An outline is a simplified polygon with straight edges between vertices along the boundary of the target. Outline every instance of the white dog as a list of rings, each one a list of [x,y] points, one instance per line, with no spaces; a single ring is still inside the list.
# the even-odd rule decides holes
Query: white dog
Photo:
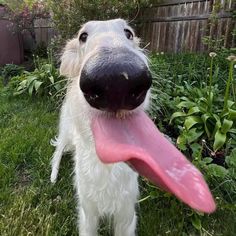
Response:
[[[204,184],[200,173],[159,133],[143,112],[149,102],[149,91],[151,84],[151,77],[148,67],[147,59],[139,47],[139,41],[135,36],[133,31],[124,20],[118,19],[107,21],[92,21],[85,24],[79,32],[78,36],[67,43],[61,59],[60,73],[70,78],[66,97],[61,111],[59,132],[59,136],[55,143],[56,148],[52,161],[51,182],[56,182],[59,166],[63,152],[69,150],[73,151],[75,165],[74,169],[75,175],[74,181],[78,198],[79,230],[80,236],[96,236],[97,232],[99,217],[106,216],[112,217],[114,224],[114,236],[135,236],[136,224],[136,218],[135,207],[139,194],[137,175],[134,169],[154,182],[171,192],[196,209],[211,212],[214,207],[208,189]],[[153,157],[156,153],[160,154],[158,160]],[[193,178],[196,184],[188,183]],[[153,142],[157,139],[157,144]],[[163,160],[159,164],[159,159]]]
[[[97,231],[99,216],[114,216],[114,230],[116,236],[130,236],[135,235],[136,218],[135,207],[139,192],[138,187],[137,174],[127,165],[123,163],[108,165],[102,163],[96,154],[91,128],[90,129],[91,117],[97,111],[88,104],[80,87],[80,81],[81,71],[92,57],[96,57],[103,49],[112,50],[114,54],[119,54],[119,50],[126,50],[122,54],[130,53],[135,56],[147,66],[147,60],[139,47],[139,41],[134,35],[133,31],[124,20],[118,19],[105,22],[98,21],[94,21],[86,23],[79,32],[79,36],[68,42],[61,60],[60,72],[69,78],[70,82],[66,98],[61,113],[60,125],[59,129],[60,131],[58,139],[56,143],[57,147],[52,160],[52,168],[51,181],[55,182],[57,177],[60,161],[64,150],[73,148],[75,151],[74,155],[75,167],[75,182],[79,203],[79,227],[80,235],[95,236]],[[101,54],[101,63],[104,63],[112,59],[102,58]],[[128,60],[135,60],[131,56]],[[113,60],[119,60],[118,56]],[[148,102],[148,95],[145,101]],[[124,72],[128,69],[123,68]],[[129,75],[124,74],[124,77]]]

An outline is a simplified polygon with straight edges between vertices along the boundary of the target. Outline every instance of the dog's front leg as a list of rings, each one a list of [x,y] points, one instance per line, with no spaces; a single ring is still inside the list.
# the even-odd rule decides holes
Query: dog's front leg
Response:
[[[115,236],[135,236],[136,224],[136,220],[135,205],[132,203],[126,203],[123,208],[122,211],[118,212],[115,213],[114,218],[114,226]]]
[[[97,211],[95,207],[91,204],[90,205],[88,201],[86,204],[82,203],[80,203],[79,208],[79,235],[82,236],[95,236],[97,235],[97,231],[99,219],[99,216]]]

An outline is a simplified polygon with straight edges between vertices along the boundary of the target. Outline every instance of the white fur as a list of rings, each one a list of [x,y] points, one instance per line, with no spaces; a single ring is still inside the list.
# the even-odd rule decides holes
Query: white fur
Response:
[[[61,112],[58,138],[54,143],[56,149],[52,161],[51,183],[55,183],[57,178],[59,166],[63,152],[69,150],[73,151],[73,155],[75,164],[74,175],[75,173],[74,182],[78,196],[79,230],[80,236],[96,236],[97,232],[99,217],[108,216],[114,220],[114,232],[115,236],[135,236],[136,222],[135,206],[139,195],[137,175],[129,166],[124,163],[119,163],[110,165],[104,164],[100,161],[96,154],[92,132],[90,127],[91,117],[99,111],[92,108],[86,101],[80,89],[79,84],[81,69],[91,55],[94,55],[100,47],[124,47],[134,52],[147,64],[147,60],[139,46],[139,42],[136,37],[132,40],[127,39],[124,33],[124,27],[132,30],[124,20],[118,19],[107,21],[94,21],[86,23],[82,28],[79,33],[86,31],[89,35],[86,43],[81,43],[77,37],[68,42],[61,59],[61,65],[60,70],[61,74],[68,77],[69,83],[66,97]],[[148,95],[145,101],[138,109],[144,109],[148,104]]]

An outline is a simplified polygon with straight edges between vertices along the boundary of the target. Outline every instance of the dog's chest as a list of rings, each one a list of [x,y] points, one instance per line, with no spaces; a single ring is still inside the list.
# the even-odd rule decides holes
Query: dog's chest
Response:
[[[84,151],[82,154],[80,151],[80,156],[76,157],[76,165],[75,169],[76,175],[79,191],[78,193],[81,198],[85,198],[93,202],[97,205],[100,214],[114,213],[114,211],[118,211],[129,201],[136,202],[138,197],[138,186],[137,177],[139,176],[124,163],[120,163],[109,165],[103,164],[98,158],[95,153],[95,150],[91,150],[89,151]]]

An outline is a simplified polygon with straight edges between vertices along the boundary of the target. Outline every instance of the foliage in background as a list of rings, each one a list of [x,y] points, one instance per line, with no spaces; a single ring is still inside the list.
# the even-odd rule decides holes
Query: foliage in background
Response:
[[[64,77],[60,76],[59,71],[51,61],[43,60],[36,56],[34,60],[35,64],[35,70],[31,72],[25,71],[24,72],[21,76],[21,81],[18,85],[16,90],[15,95],[25,94],[25,93],[29,95],[30,96],[36,95],[37,96],[50,96],[54,98],[56,97],[57,99],[64,96],[66,81]]]
[[[163,54],[153,55],[151,62],[151,66],[154,77],[152,91],[152,100],[150,114],[153,118],[158,126],[164,133],[168,134],[203,173],[217,201],[217,211],[214,215],[219,219],[231,215],[232,218],[236,208],[236,137],[235,133],[236,129],[236,118],[235,93],[236,77],[233,71],[234,57],[230,57],[230,62],[226,58],[232,54],[236,54],[236,49],[223,49],[214,57],[202,54],[185,54],[169,55]],[[208,225],[210,224],[208,215],[197,214],[195,211],[183,213],[183,208],[172,199],[172,203],[169,207],[175,212],[179,211],[188,216],[183,219],[184,223],[178,224],[177,228],[182,228],[182,232],[186,232],[186,222],[192,224],[196,231],[193,235],[231,235],[235,231],[235,227],[231,227],[227,217],[226,223],[232,229],[226,233],[220,233],[215,224],[209,230]],[[168,202],[171,198],[166,194],[160,194],[155,187],[149,185],[145,199],[156,199],[156,201]],[[170,119],[174,119],[172,123]],[[174,234],[178,234],[171,231]]]
[[[3,81],[2,81],[4,85],[8,85],[7,84],[10,80],[12,77],[22,74],[22,73],[24,69],[24,67],[13,64],[6,64],[4,67],[0,68],[0,75],[3,79]]]
[[[236,145],[236,141],[235,130],[236,126],[235,85],[235,72],[233,76],[233,61],[227,62],[226,57],[231,54],[236,53],[236,49],[227,50],[225,49],[214,58],[214,65],[213,58],[208,56],[192,54],[184,55],[159,55],[152,60],[152,68],[154,72],[152,103],[150,114],[155,119],[157,124],[163,131],[173,138],[177,138],[177,143],[181,149],[185,151],[187,155],[191,156],[197,145],[201,147],[203,139],[206,142],[202,151],[204,155],[216,156],[220,154],[222,150],[225,155]]]
[[[9,1],[5,1],[7,8],[6,8],[8,13],[7,15],[9,20],[13,22],[10,28],[13,32],[19,32],[28,31],[33,39],[35,44],[36,44],[36,36],[34,28],[34,23],[35,19],[42,18],[48,18],[49,14],[47,10],[43,1],[37,0],[11,0]]]
[[[234,59],[230,60],[229,75],[223,93],[225,95],[219,96],[222,92],[217,87],[217,83],[214,88],[212,85],[212,74],[214,57],[217,55],[213,54],[215,56],[211,56],[211,65],[209,71],[209,83],[207,80],[206,86],[202,88],[196,88],[192,85],[186,84],[185,88],[186,90],[187,96],[180,96],[176,98],[177,105],[176,106],[177,111],[172,116],[170,121],[175,120],[180,130],[180,135],[177,140],[177,144],[182,150],[186,150],[189,145],[201,142],[204,139],[213,151],[211,155],[215,155],[215,152],[225,147],[229,140],[233,140],[232,145],[236,145],[235,139],[236,137],[236,110],[235,97],[232,97],[232,100],[229,99],[230,89],[233,79],[233,69]],[[232,91],[235,89],[233,84]]]
[[[59,70],[53,62],[50,50],[48,53],[48,58],[41,58],[37,56],[33,56],[34,67],[33,71],[28,71],[23,67],[12,64],[8,64],[1,68],[0,75],[2,79],[3,84],[5,85],[4,89],[4,93],[10,97],[14,95],[21,95],[25,94],[31,97],[33,96],[44,97],[42,96],[50,97],[61,103],[65,93],[67,81],[64,77],[60,76]],[[9,83],[5,83],[6,80]]]
[[[224,48],[225,47],[224,43],[225,39],[225,37],[223,34],[221,37],[217,37],[217,33],[216,29],[218,24],[219,24],[219,15],[224,7],[224,5],[229,4],[229,0],[222,1],[220,0],[215,0],[214,2],[213,0],[212,10],[210,14],[207,29],[204,30],[208,33],[207,34],[206,36],[202,38],[203,44],[207,45],[208,51],[212,51],[217,52]],[[235,20],[235,10],[236,3],[233,1],[231,1],[231,11],[228,11],[228,13],[231,13],[232,19]],[[231,33],[232,37],[232,41],[235,41],[235,37],[236,27],[234,27]]]
[[[110,1],[106,0],[94,0],[90,1],[76,0],[62,0],[64,1],[56,0],[47,0],[50,9],[53,14],[52,15],[55,26],[62,38],[67,39],[73,37],[78,31],[82,24],[89,20],[106,20],[119,17],[131,20],[136,17],[141,7],[147,6],[150,4],[150,0],[138,0],[130,1],[126,0],[124,1],[114,0]]]
[[[116,0],[93,0],[89,1],[77,0],[47,0],[48,7],[50,10],[55,27],[59,35],[52,40],[51,47],[55,53],[55,56],[57,56],[61,50],[64,43],[67,39],[70,39],[76,35],[81,25],[90,20],[107,20],[117,18],[123,18],[129,21],[134,24],[133,20],[136,18],[139,13],[141,8],[149,6],[153,2],[157,3],[162,0],[135,0],[131,1],[127,0],[122,1]]]

